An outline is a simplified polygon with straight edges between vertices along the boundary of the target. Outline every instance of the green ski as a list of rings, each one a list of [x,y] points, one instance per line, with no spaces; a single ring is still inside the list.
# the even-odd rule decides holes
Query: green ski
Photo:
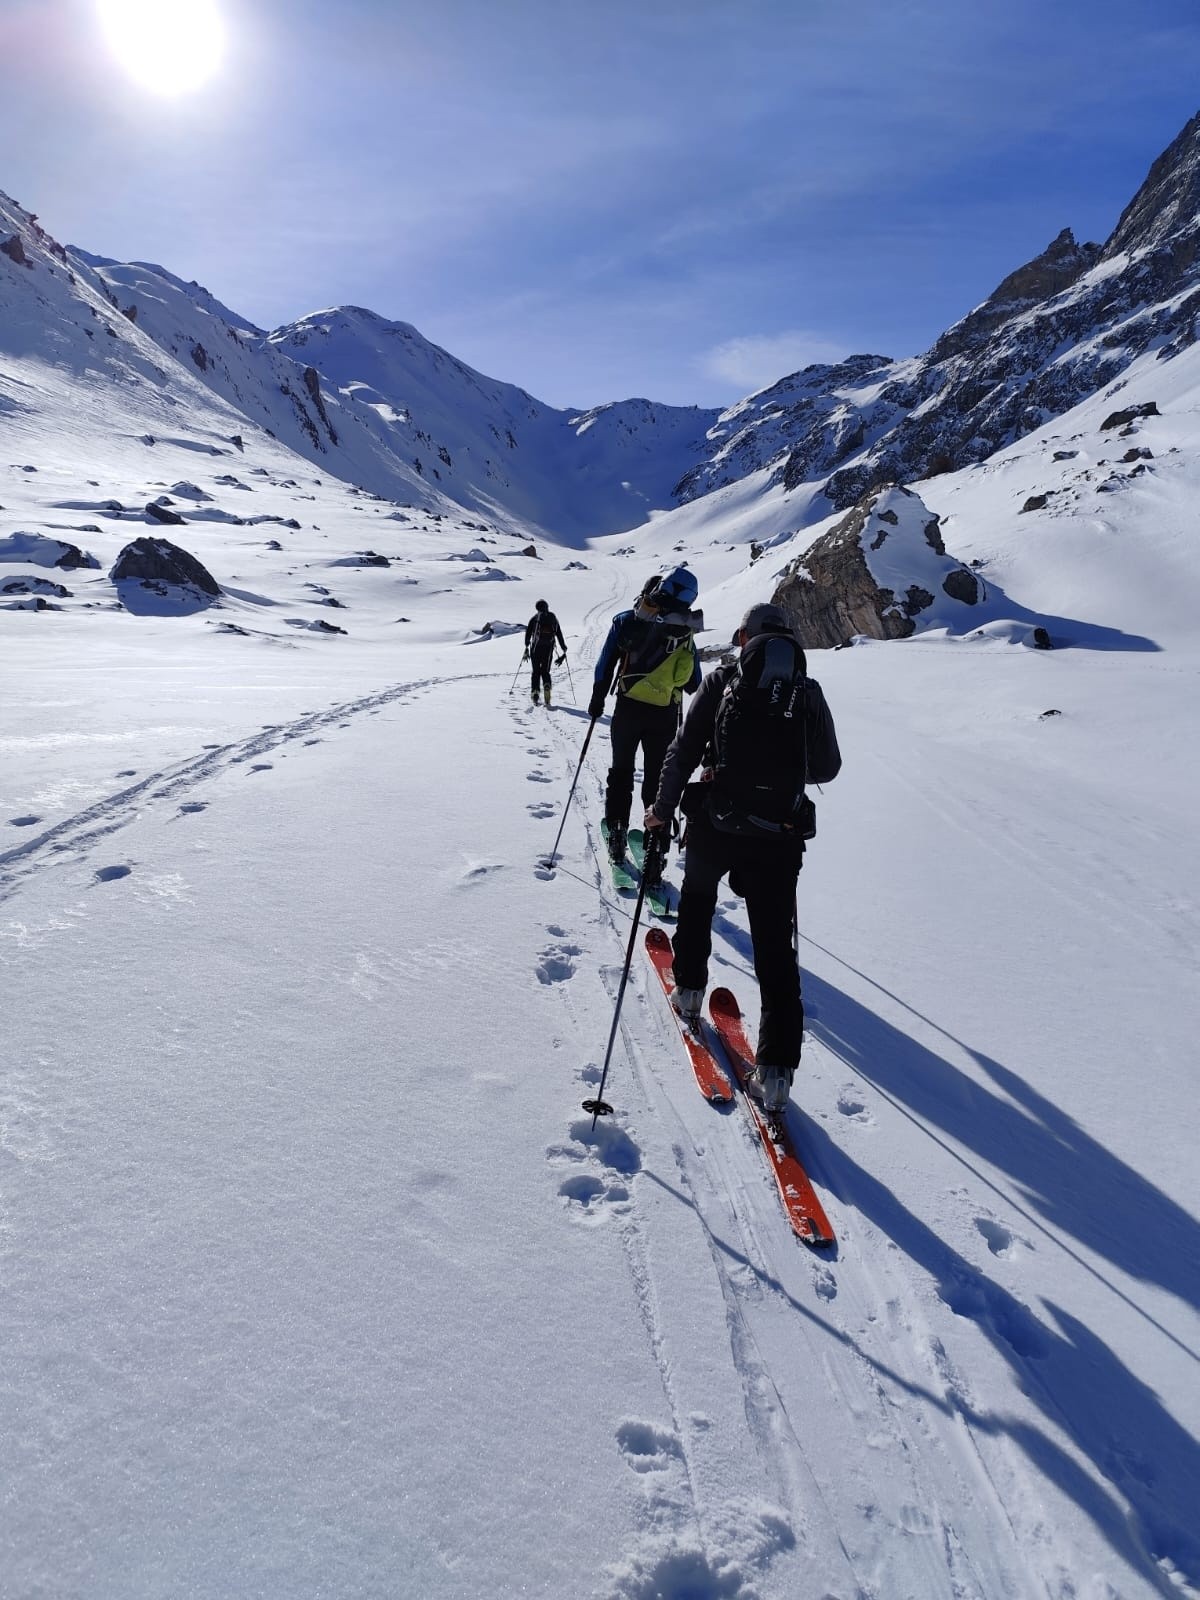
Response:
[[[672,904],[670,888],[665,882],[661,881],[656,885],[646,885],[646,899],[657,916],[664,919],[672,919],[675,913]],[[628,836],[628,848],[630,856],[640,873],[644,870],[645,842],[643,831],[639,829],[630,829]]]
[[[623,861],[614,862],[608,852],[609,833],[607,820],[602,820],[601,824],[606,856],[609,864],[614,886],[619,892],[636,893],[638,886],[638,880],[629,871]]]

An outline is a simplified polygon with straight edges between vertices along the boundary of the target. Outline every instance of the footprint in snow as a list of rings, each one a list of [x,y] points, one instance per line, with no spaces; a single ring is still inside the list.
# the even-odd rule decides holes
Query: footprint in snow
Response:
[[[124,769],[116,773],[117,778],[123,778],[132,777],[137,775],[137,769]],[[218,748],[215,746],[209,746],[207,745],[202,748]]]
[[[543,951],[536,971],[539,981],[545,985],[564,981],[572,977],[575,971],[574,958],[582,953],[580,947],[570,944],[565,944],[557,947],[551,947]]]
[[[852,1085],[842,1091],[838,1098],[837,1110],[848,1119],[865,1126],[872,1126],[875,1120],[874,1116],[859,1097]]]
[[[627,1419],[619,1425],[616,1436],[619,1449],[631,1470],[640,1473],[668,1470],[673,1461],[682,1460],[683,1453],[680,1441],[676,1434],[647,1422],[635,1419]]]
[[[532,816],[538,819],[544,819],[553,816],[555,812],[555,808],[553,804],[546,802],[539,802],[528,804],[527,810]]]
[[[527,773],[527,781],[539,783],[550,783],[554,781],[550,776],[538,770]]]
[[[814,1288],[819,1298],[830,1303],[837,1296],[837,1283],[834,1274],[830,1268],[823,1264],[818,1264],[814,1273]]]
[[[634,1177],[641,1169],[640,1150],[631,1137],[609,1119],[599,1117],[593,1130],[591,1117],[574,1122],[568,1130],[572,1140],[594,1154],[602,1165],[626,1177]]]
[[[273,763],[255,763],[249,768],[249,772],[254,773],[265,771],[273,770]]]
[[[571,1125],[569,1142],[547,1147],[547,1160],[552,1166],[572,1168],[558,1183],[558,1193],[575,1219],[588,1226],[602,1226],[610,1217],[623,1215],[633,1202],[628,1182],[641,1168],[640,1153],[631,1139],[621,1130],[601,1121],[593,1132],[589,1118]],[[590,1067],[583,1076],[591,1075],[591,1082],[598,1078],[598,1069]]]
[[[304,741],[305,748],[306,747],[317,745],[323,742],[320,738],[313,738]]]
[[[977,1216],[974,1220],[974,1225],[987,1244],[993,1255],[1006,1259],[1018,1258],[1026,1249],[1031,1250],[1035,1248],[1029,1240],[1014,1233],[991,1217]]]
[[[35,825],[42,820],[38,815],[29,814],[18,817],[10,818],[10,826],[23,828]]]
[[[133,869],[128,865],[115,865],[98,869],[94,875],[97,882],[111,882],[129,876]]]
[[[203,802],[188,802],[180,805],[179,810],[180,815],[189,815],[201,812],[207,808],[207,803]]]

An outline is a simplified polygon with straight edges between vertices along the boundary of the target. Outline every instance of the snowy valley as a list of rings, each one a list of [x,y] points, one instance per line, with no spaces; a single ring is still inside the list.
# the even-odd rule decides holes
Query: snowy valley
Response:
[[[1194,1152],[1200,861],[1196,838],[1200,455],[1200,117],[1164,156],[1104,247],[1061,240],[917,359],[863,358],[790,376],[723,413],[631,400],[562,412],[465,366],[406,325],[343,306],[267,333],[161,267],[116,263],[58,245],[0,196],[0,953],[6,997],[0,1100],[0,1274],[3,1338],[0,1590],[23,1597],[591,1596],[611,1600],[1123,1600],[1200,1596],[1200,1189]],[[812,1251],[792,1237],[741,1107],[706,1104],[639,948],[606,1093],[617,1113],[593,1129],[581,1105],[595,1091],[631,925],[599,843],[608,733],[596,728],[553,870],[544,866],[582,750],[592,665],[610,620],[652,573],[684,561],[695,571],[714,655],[748,605],[794,585],[853,647],[810,651],[845,753],[801,875],[799,926],[809,1030],[789,1121],[838,1238]],[[530,703],[520,635],[538,597],[548,598],[569,640],[552,710]],[[757,1020],[745,905],[729,892],[718,908],[713,973]],[[138,539],[168,540],[198,562],[217,589],[112,570]],[[849,609],[838,552],[850,547],[871,592]]]

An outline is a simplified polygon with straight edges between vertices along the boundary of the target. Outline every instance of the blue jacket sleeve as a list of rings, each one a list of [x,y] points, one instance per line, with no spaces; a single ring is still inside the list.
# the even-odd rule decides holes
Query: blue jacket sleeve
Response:
[[[694,642],[692,646],[693,654],[693,671],[691,677],[684,686],[685,693],[692,695],[698,691],[703,680],[703,676],[699,657],[695,650]]]
[[[619,643],[624,622],[631,613],[623,612],[614,617],[604,644],[596,663],[594,678],[594,686],[603,690],[606,695],[612,683],[618,662],[620,652]]]

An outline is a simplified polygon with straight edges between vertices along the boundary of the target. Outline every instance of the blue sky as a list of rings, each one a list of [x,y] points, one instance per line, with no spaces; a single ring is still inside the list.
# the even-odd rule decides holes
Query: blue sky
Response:
[[[606,0],[218,0],[229,38],[223,67],[205,87],[174,99],[155,95],[127,78],[99,35],[94,0],[0,0],[0,188],[35,211],[55,237],[119,259],[156,260],[267,327],[334,303],[355,303],[408,322],[470,364],[561,406],[639,395],[674,403],[725,404],[807,362],[863,349],[900,357],[920,350],[1067,225],[1081,238],[1104,239],[1155,157],[1200,107],[1200,10],[1188,0]]]

